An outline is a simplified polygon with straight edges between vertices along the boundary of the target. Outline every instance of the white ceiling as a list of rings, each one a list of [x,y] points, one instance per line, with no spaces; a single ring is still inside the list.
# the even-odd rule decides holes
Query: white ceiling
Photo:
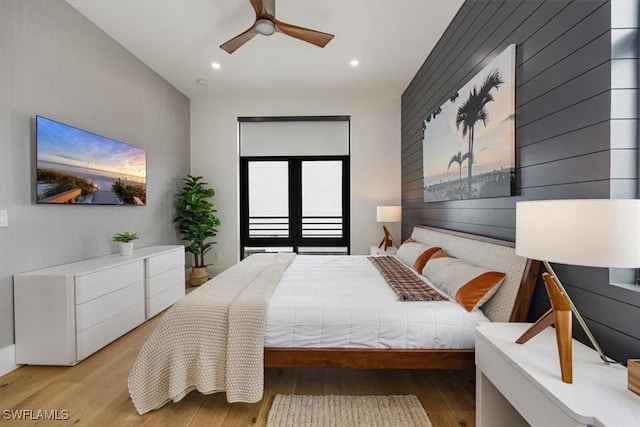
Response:
[[[254,21],[254,12],[249,0],[66,0],[75,8],[189,98],[203,98],[233,96],[273,95],[285,92],[333,91],[338,92],[376,92],[393,96],[401,95],[462,4],[463,0],[276,0],[276,18],[285,22],[334,34],[334,38],[324,49],[278,33],[270,37],[257,36],[229,56],[219,45],[250,27]],[[352,69],[349,62],[356,57],[361,65]],[[197,79],[207,79],[208,86],[197,85]],[[212,61],[220,63],[221,68],[215,71],[211,66]]]

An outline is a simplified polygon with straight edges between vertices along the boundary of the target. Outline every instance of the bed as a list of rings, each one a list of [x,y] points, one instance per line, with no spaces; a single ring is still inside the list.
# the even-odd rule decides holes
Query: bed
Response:
[[[478,265],[507,272],[507,278],[496,294],[483,306],[482,311],[490,322],[511,322],[526,321],[540,265],[539,261],[524,259],[515,255],[513,242],[426,226],[416,226],[410,236],[417,241],[440,246],[447,249],[451,254],[473,262]],[[463,369],[475,367],[473,348],[438,349],[426,348],[419,349],[395,348],[376,349],[368,348],[310,348],[272,347],[266,346],[264,354],[266,367],[334,367],[359,368],[424,369]]]
[[[513,243],[418,225],[413,231],[410,239],[398,252],[398,259],[372,260],[365,256],[297,256],[293,254],[267,254],[253,255],[190,293],[168,310],[141,350],[129,377],[129,392],[139,414],[158,408],[171,400],[178,401],[195,388],[204,394],[226,391],[228,402],[256,402],[262,399],[264,367],[308,367],[462,369],[474,367],[473,330],[478,323],[493,321],[501,322],[526,320],[540,263],[515,256]],[[440,280],[435,265],[463,265],[448,271],[462,272],[466,267],[486,270],[485,274],[500,272],[500,279],[482,299],[481,309],[464,309],[447,287],[434,286],[436,297],[447,301],[399,301],[379,272],[381,261],[397,263],[411,275],[430,283],[421,272],[429,270],[434,280]],[[421,246],[421,251],[414,264],[407,261],[408,249]],[[429,252],[426,263],[417,265]]]

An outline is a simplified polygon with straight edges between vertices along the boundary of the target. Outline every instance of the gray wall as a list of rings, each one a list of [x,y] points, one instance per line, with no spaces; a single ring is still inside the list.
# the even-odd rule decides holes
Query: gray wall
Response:
[[[407,237],[415,224],[426,224],[510,240],[515,239],[515,202],[522,200],[536,199],[637,197],[637,23],[625,23],[629,11],[612,13],[612,3],[603,1],[555,1],[469,1],[465,3],[402,96],[402,174],[403,238]],[[516,197],[511,197],[424,204],[422,190],[422,120],[444,102],[510,43],[516,43]],[[609,285],[609,270],[558,265],[556,271],[606,353],[617,360],[638,357],[640,351],[640,292]],[[543,286],[539,283],[530,315],[531,320],[537,319],[549,306]],[[575,336],[585,340],[577,324]]]
[[[157,244],[176,244],[177,237],[171,222],[173,211],[173,197],[179,185],[179,177],[189,171],[189,100],[62,0],[1,0],[0,5],[0,209],[8,210],[9,228],[0,228],[0,350],[14,343],[12,274],[38,268],[117,252],[117,247],[111,240],[112,234],[124,230],[140,233],[139,247]],[[146,149],[147,153],[147,207],[35,205],[32,191],[35,174],[33,123],[35,114],[50,118]]]

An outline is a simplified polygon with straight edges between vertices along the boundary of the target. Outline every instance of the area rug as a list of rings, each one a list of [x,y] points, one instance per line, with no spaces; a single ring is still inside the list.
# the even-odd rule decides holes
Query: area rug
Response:
[[[418,398],[414,395],[392,395],[384,396],[378,395],[364,396],[342,395],[283,395],[277,394],[274,399],[268,416],[267,427],[274,427],[383,427],[433,427]]]

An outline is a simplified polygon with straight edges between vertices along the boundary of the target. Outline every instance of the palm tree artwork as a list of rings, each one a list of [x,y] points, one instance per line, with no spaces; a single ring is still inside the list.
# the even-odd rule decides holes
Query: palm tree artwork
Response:
[[[515,189],[515,81],[516,45],[511,43],[476,74],[454,91],[444,94],[441,105],[432,105],[416,124],[422,127],[422,192],[425,203],[479,198],[510,197]]]
[[[504,81],[500,72],[497,68],[488,74],[480,88],[474,85],[469,94],[469,97],[458,109],[456,117],[456,130],[462,128],[462,136],[467,137],[468,143],[468,156],[466,157],[468,164],[468,186],[467,190],[470,197],[472,196],[472,175],[474,134],[476,123],[481,122],[486,127],[489,120],[489,114],[485,108],[488,103],[495,100],[491,93],[493,89],[498,90]]]
[[[453,163],[457,163],[459,167],[459,199],[463,199],[462,178],[462,163],[467,159],[471,164],[473,160],[468,160],[471,156],[469,152],[464,154],[460,151],[450,159],[449,164],[447,169],[448,171]]]

